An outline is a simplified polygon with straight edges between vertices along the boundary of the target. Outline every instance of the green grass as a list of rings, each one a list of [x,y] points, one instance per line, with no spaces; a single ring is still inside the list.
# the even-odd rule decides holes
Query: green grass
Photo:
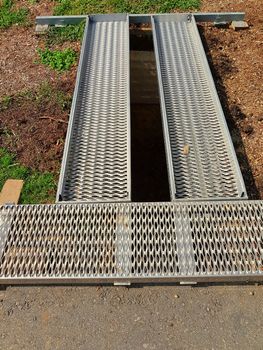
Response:
[[[77,54],[73,49],[69,48],[62,50],[51,50],[47,48],[43,50],[38,48],[37,51],[39,55],[40,61],[42,64],[46,65],[55,70],[60,71],[64,71],[69,70],[75,63],[77,58]]]
[[[70,108],[72,100],[72,96],[71,93],[67,93],[67,94],[62,91],[58,90],[47,82],[43,82],[40,86],[37,92],[33,93],[29,91],[28,93],[33,95],[31,96],[32,100],[36,102],[37,105],[41,106],[50,104],[54,105],[58,105],[61,109],[61,110],[65,110]]]
[[[169,12],[175,9],[187,10],[188,9],[195,9],[199,8],[201,0],[129,0],[131,1],[125,0],[57,0],[57,5],[54,10],[54,15],[86,14],[93,13],[138,13],[160,13]]]
[[[12,96],[5,96],[5,98],[4,96],[0,102],[0,111],[6,110],[7,109],[11,106],[12,102]]]
[[[13,25],[14,24],[25,24],[27,20],[28,9],[24,8],[18,10],[14,10],[13,7],[13,1],[11,0],[4,0],[1,2],[0,0],[0,29],[5,29]]]
[[[0,111],[8,110],[15,102],[19,107],[21,103],[23,103],[26,99],[32,101],[32,103],[40,107],[51,105],[53,106],[58,105],[62,111],[70,108],[72,100],[72,93],[65,93],[64,91],[58,90],[48,82],[44,80],[37,91],[31,90],[27,90],[19,93],[15,95],[8,95],[4,97],[0,101]]]
[[[0,147],[0,188],[2,188],[4,184],[7,179],[20,179],[24,180],[24,185],[22,190],[20,199],[20,203],[25,204],[43,203],[54,202],[54,194],[56,186],[55,180],[53,174],[45,172],[46,173],[41,173],[30,169],[16,162],[15,156],[11,154],[6,150]]]
[[[85,21],[83,21],[79,24],[73,25],[68,25],[64,27],[54,27],[56,26],[50,27],[50,28],[47,34],[46,41],[47,45],[52,45],[61,44],[65,42],[70,41],[71,42],[80,40],[81,41],[83,36],[85,24]]]

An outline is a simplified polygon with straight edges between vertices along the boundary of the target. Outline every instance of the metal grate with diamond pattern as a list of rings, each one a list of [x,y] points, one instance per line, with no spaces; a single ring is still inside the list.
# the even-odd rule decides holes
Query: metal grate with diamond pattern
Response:
[[[75,100],[72,106],[70,125],[67,137],[62,168],[58,190],[58,201],[121,201],[130,199],[130,137],[129,74],[129,24],[127,15],[95,15],[88,18],[83,41],[79,77],[76,85]]]
[[[246,192],[242,177],[222,110],[202,45],[194,18],[190,15],[173,14],[152,16],[152,21],[157,67],[159,75],[159,83],[167,157],[170,182],[171,196],[173,200],[177,198],[223,198],[230,197],[237,198],[246,196]]]
[[[234,280],[262,280],[263,274],[263,201],[239,201],[235,202],[202,202],[106,204],[67,204],[2,207],[0,211],[0,283],[24,283],[32,281],[42,283],[64,283],[69,281],[88,283],[96,282],[141,281],[179,281]]]

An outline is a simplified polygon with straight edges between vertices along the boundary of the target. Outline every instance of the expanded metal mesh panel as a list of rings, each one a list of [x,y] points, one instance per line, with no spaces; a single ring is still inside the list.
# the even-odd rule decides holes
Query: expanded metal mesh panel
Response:
[[[83,57],[77,92],[76,102],[72,112],[73,123],[69,135],[69,146],[64,155],[65,170],[61,176],[61,184],[59,191],[63,201],[113,201],[130,200],[130,174],[129,125],[130,121],[129,114],[129,28],[127,15],[102,16],[98,15],[89,18],[86,36],[83,43],[84,47]]]
[[[88,282],[97,281],[115,281],[119,279],[130,281],[148,279],[173,281],[185,279],[192,281],[197,280],[233,278],[238,277],[246,280],[252,277],[261,280],[263,275],[263,201],[247,202],[174,203],[120,204],[70,204],[3,207],[0,210],[0,282],[14,283],[24,281],[66,282],[67,280]]]
[[[188,209],[190,224],[190,233],[192,241],[194,256],[195,273],[206,274],[228,274],[251,273],[263,272],[263,206],[262,202],[251,204],[242,203],[234,205],[229,203],[225,203],[213,205],[208,204],[189,206]]]
[[[224,117],[212,79],[194,19],[185,15],[163,15],[153,17],[153,28],[155,43],[155,50],[159,72],[160,91],[163,102],[162,106],[164,129],[166,133],[166,147],[171,186],[172,198],[208,198],[231,197],[241,197],[245,195],[245,188]]]

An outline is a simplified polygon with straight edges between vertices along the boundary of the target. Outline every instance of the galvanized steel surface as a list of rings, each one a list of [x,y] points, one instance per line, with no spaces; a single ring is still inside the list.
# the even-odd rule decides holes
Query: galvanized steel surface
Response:
[[[76,102],[72,109],[72,124],[68,139],[68,147],[64,154],[65,168],[62,172],[59,187],[59,200],[66,201],[121,201],[130,199],[130,126],[129,85],[129,32],[128,17],[124,15],[117,15],[111,16],[98,15],[89,17],[85,38],[82,64],[77,91]]]
[[[105,281],[113,282],[119,280],[132,281],[141,279],[174,281],[189,280],[225,280],[229,277],[246,280],[252,278],[261,281],[263,274],[263,201],[242,201],[237,202],[146,203],[116,204],[68,204],[3,207],[0,210],[0,231],[2,246],[0,261],[0,283],[14,283],[30,281],[63,283],[70,279],[80,282]]]
[[[161,15],[153,16],[152,22],[157,66],[159,73],[159,80],[163,119],[171,193],[172,199],[179,198],[187,198],[194,199],[198,198],[239,197],[246,197],[246,192],[242,177],[222,110],[217,94],[193,16],[176,14],[177,15]]]

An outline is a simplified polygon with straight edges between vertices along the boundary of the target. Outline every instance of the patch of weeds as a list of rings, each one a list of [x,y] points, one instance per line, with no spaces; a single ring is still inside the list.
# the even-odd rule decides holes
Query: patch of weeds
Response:
[[[0,102],[0,112],[4,111],[10,108],[14,104],[19,107],[26,99],[30,101],[39,107],[48,106],[52,105],[53,106],[57,105],[62,110],[66,110],[70,108],[72,100],[72,94],[59,90],[55,87],[51,85],[48,81],[44,81],[40,86],[38,90],[34,91],[35,90],[29,90],[23,91],[17,94],[18,95],[8,96],[4,97]]]
[[[12,130],[11,130],[6,127],[2,127],[4,128],[0,128],[0,137],[3,137],[7,139],[11,139],[15,136]]]
[[[0,111],[2,111],[8,109],[11,105],[13,98],[12,96],[5,96],[0,102]]]
[[[7,179],[20,179],[24,180],[24,185],[22,190],[20,199],[20,203],[25,204],[43,203],[54,202],[54,196],[56,185],[55,180],[53,174],[45,172],[46,173],[41,173],[30,169],[16,162],[15,156],[9,153],[6,149],[0,148],[0,188],[2,188],[4,184]]]
[[[201,1],[202,0],[171,0],[167,1],[160,2],[158,12],[163,13],[169,12],[176,8],[183,10],[192,9],[197,9],[200,7]]]
[[[156,12],[162,13],[171,11],[176,8],[184,10],[191,9],[196,9],[200,7],[201,0],[101,0],[57,0],[57,5],[54,10],[55,15],[83,14],[92,13],[107,13],[111,12],[120,13],[126,12],[131,13],[149,13]]]
[[[43,50],[39,48],[38,47],[37,51],[39,55],[41,63],[50,67],[55,70],[60,71],[64,71],[69,70],[76,61],[77,57],[77,53],[73,50],[69,48],[68,48],[64,50],[51,50],[47,48]]]
[[[51,104],[55,104],[59,106],[62,110],[69,109],[71,105],[72,98],[71,94],[67,94],[62,91],[58,90],[57,90],[47,82],[43,82],[45,83],[42,83],[39,89],[33,97],[33,98],[39,106],[47,105],[51,103]]]
[[[21,195],[20,202],[23,203],[30,203],[28,204],[54,202],[54,197],[56,185],[53,174],[47,172],[43,173],[35,172],[31,172],[31,175],[26,179]]]
[[[27,19],[28,10],[26,8],[22,8],[18,10],[14,10],[13,7],[13,1],[11,0],[4,0],[1,2],[0,0],[0,29],[5,29],[13,25],[14,24],[25,24]]]
[[[70,41],[71,42],[80,40],[81,41],[83,36],[85,25],[85,21],[82,21],[82,22],[76,25],[68,25],[64,27],[59,27],[51,26],[47,34],[46,42],[50,47],[50,45],[61,44],[65,42]]]

